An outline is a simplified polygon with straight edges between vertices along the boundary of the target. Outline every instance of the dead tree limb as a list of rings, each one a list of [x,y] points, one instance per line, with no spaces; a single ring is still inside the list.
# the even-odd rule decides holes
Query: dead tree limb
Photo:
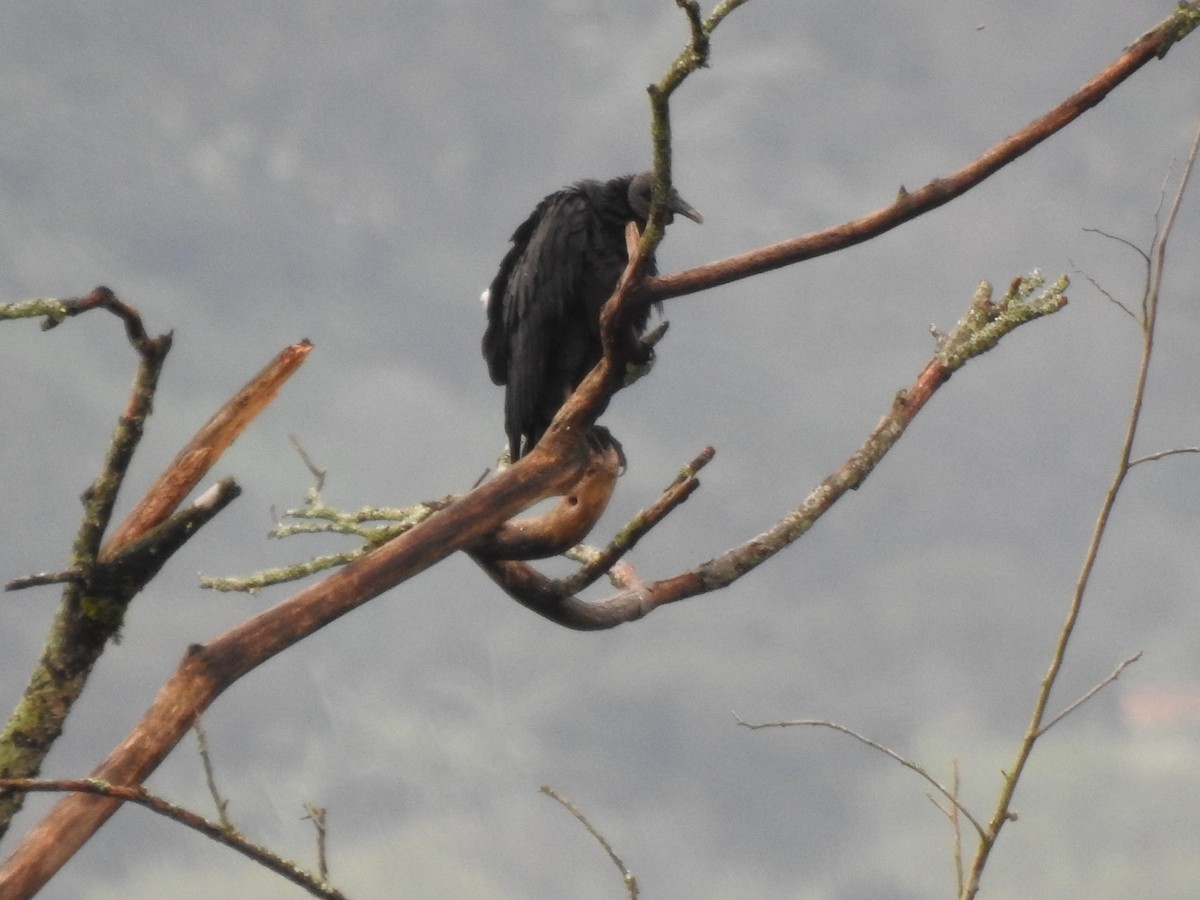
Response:
[[[993,348],[1001,338],[1024,323],[1059,310],[1066,304],[1066,278],[1039,294],[1042,284],[1040,277],[1015,280],[1004,297],[993,303],[989,284],[981,285],[967,313],[947,335],[940,336],[934,357],[927,363],[910,388],[897,394],[890,409],[859,449],[805,498],[798,507],[761,534],[688,571],[650,583],[638,583],[601,600],[587,601],[564,591],[562,583],[543,575],[525,562],[474,558],[487,574],[516,601],[557,624],[577,630],[604,630],[642,617],[660,606],[724,588],[801,537],[849,490],[857,489],[904,433],[910,423],[943,384],[969,360]]]
[[[139,354],[139,369],[100,474],[84,493],[84,515],[72,552],[62,599],[42,655],[0,738],[0,776],[35,777],[84,687],[94,665],[109,641],[119,634],[128,605],[186,540],[241,492],[231,479],[221,482],[186,509],[174,512],[217,458],[276,394],[280,386],[300,365],[312,347],[306,341],[289,347],[216,414],[147,492],[111,537],[104,541],[119,491],[153,405],[159,376],[171,343],[170,335],[148,338],[136,310],[119,300],[109,288],[99,287],[85,297],[53,302],[65,317],[96,308],[110,309],[125,322],[126,333]],[[0,835],[21,805],[21,794],[7,793],[0,797]],[[10,589],[49,581],[36,576],[8,584]],[[48,322],[60,322],[51,311],[42,311]]]
[[[160,690],[143,719],[92,773],[94,779],[112,784],[139,785],[151,774],[190,728],[193,722],[223,691],[254,668],[334,620],[457,551],[484,539],[504,522],[544,497],[556,496],[570,489],[592,458],[583,432],[576,433],[574,441],[560,428],[555,456],[537,450],[383,547],[206,644],[190,647],[179,667]],[[0,870],[0,897],[22,898],[34,895],[119,807],[120,799],[75,794],[62,799],[21,841]]]
[[[951,175],[931,181],[915,191],[905,192],[892,204],[841,225],[791,239],[688,270],[647,280],[635,302],[641,305],[694,293],[843,249],[871,239],[959,197],[1067,126],[1101,101],[1118,86],[1152,60],[1163,58],[1171,47],[1200,25],[1200,2],[1181,2],[1171,16],[1136,40],[1118,58],[1062,102]]]
[[[0,790],[27,792],[66,792],[108,797],[135,804],[189,828],[238,852],[307,891],[310,895],[328,900],[345,900],[345,895],[330,885],[324,872],[313,875],[267,848],[248,839],[222,822],[214,822],[149,792],[143,787],[129,787],[110,784],[91,779],[46,780],[26,779],[0,779]]]

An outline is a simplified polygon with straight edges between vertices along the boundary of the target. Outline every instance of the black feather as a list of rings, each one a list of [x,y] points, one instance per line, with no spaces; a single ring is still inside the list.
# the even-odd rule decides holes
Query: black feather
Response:
[[[487,294],[488,326],[483,339],[483,351],[493,383],[506,386],[505,423],[511,457],[514,461],[534,448],[560,407],[600,358],[599,314],[628,262],[623,231],[630,220],[644,227],[649,210],[652,172],[600,182],[586,179],[545,197],[512,235],[512,243]],[[700,215],[672,190],[668,206],[668,222],[675,211],[701,222]],[[632,324],[639,336],[644,331],[648,314],[643,312]],[[647,259],[647,274],[656,273],[654,258]]]

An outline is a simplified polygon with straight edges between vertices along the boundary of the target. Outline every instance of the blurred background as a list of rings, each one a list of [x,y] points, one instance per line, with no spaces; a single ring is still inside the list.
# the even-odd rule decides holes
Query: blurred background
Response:
[[[204,722],[234,823],[248,836],[310,864],[315,844],[303,803],[328,807],[331,878],[352,897],[606,899],[624,895],[618,874],[588,833],[537,789],[547,783],[579,804],[633,869],[647,898],[920,898],[954,895],[950,828],[915,774],[831,730],[741,730],[733,719],[832,718],[896,749],[947,781],[957,759],[965,803],[985,817],[1025,727],[1116,459],[1140,354],[1140,327],[1083,277],[1137,309],[1144,261],[1094,228],[1149,247],[1161,198],[1178,176],[1200,108],[1194,36],[1058,135],[963,198],[862,247],[666,304],[671,327],[653,374],[616,398],[605,418],[631,460],[594,542],[601,544],[707,443],[718,448],[698,493],[639,546],[631,559],[647,579],[683,570],[767,528],[849,455],[931,356],[930,323],[948,331],[983,278],[1002,286],[1034,268],[1075,279],[1065,311],[1022,329],[953,378],[875,473],[798,544],[732,587],[599,635],[563,631],[510,602],[466,558],[456,557],[368,604],[254,672],[216,702]],[[124,511],[207,417],[284,345],[307,337],[316,347],[305,366],[205,483],[234,475],[246,493],[190,542],[131,608],[122,643],[108,649],[43,774],[86,774],[134,724],[186,648],[289,596],[290,587],[245,597],[200,591],[196,574],[235,575],[344,546],[331,539],[265,540],[277,513],[300,504],[311,477],[287,440],[294,433],[328,475],[325,498],[333,506],[399,505],[469,488],[503,447],[502,390],[490,384],[478,347],[485,323],[479,301],[517,225],[543,195],[571,181],[641,170],[651,161],[645,84],[658,79],[688,36],[683,14],[668,0],[540,3],[228,2],[64,2],[11,4],[0,37],[0,299],[73,295],[106,283],[176,342],[119,513]],[[1067,96],[1173,9],[1173,3],[957,2],[907,4],[748,3],[714,34],[712,62],[673,97],[674,183],[706,220],[674,225],[658,257],[671,272],[854,218],[961,166]],[[1048,736],[1029,768],[983,885],[988,898],[1194,898],[1200,891],[1194,810],[1200,803],[1200,654],[1197,457],[1177,456],[1136,468],[1119,503],[1052,708],[1065,707],[1138,649],[1144,658]],[[136,364],[117,321],[96,312],[44,334],[33,320],[0,327],[0,578],[61,568]],[[41,894],[51,900],[302,896],[299,890],[229,851],[138,809],[123,809]],[[1200,205],[1192,193],[1176,226],[1139,453],[1200,443],[1197,378]],[[39,654],[59,593],[48,587],[5,596],[0,612],[0,706],[10,710]],[[151,778],[150,788],[205,813],[212,809],[191,738]],[[5,855],[52,800],[32,797],[0,850]]]

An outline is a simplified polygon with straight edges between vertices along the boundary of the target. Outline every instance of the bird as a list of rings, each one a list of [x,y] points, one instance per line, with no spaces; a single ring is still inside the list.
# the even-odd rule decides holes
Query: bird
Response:
[[[632,220],[644,229],[649,213],[654,173],[649,171],[603,181],[583,179],[546,196],[511,236],[511,244],[489,288],[482,295],[488,318],[482,348],[492,382],[505,386],[505,424],[510,460],[515,462],[534,448],[567,398],[602,357],[599,316],[628,262],[625,237],[626,224]],[[667,197],[666,223],[677,213],[701,224],[704,218],[672,188]],[[649,317],[648,308],[635,316],[631,326],[640,338]],[[647,275],[657,274],[653,255],[645,261]]]

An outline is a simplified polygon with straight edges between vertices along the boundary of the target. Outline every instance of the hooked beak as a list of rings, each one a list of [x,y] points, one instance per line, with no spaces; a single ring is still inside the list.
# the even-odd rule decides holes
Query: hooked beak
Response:
[[[699,224],[703,224],[703,218],[700,212],[685,201],[672,189],[668,207],[669,211],[673,213],[677,213],[686,217]]]

